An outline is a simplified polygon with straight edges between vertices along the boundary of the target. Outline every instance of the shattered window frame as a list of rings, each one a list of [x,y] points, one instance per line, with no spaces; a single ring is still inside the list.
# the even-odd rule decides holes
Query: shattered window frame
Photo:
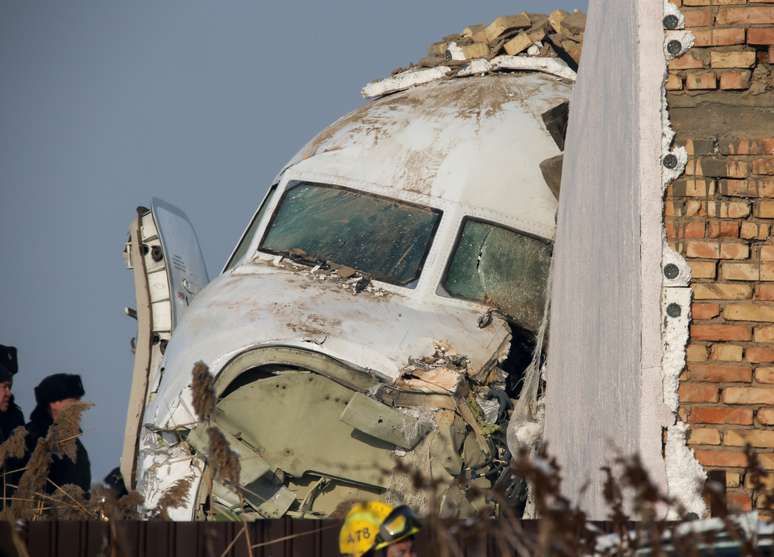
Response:
[[[431,213],[434,217],[424,250],[419,259],[412,278],[404,282],[399,282],[389,277],[366,270],[355,269],[368,275],[375,280],[400,287],[411,289],[416,288],[422,276],[428,256],[436,240],[436,236],[443,218],[444,212],[440,209],[426,205],[403,200],[396,197],[386,196],[363,190],[339,185],[300,179],[301,180],[291,180],[287,183],[258,244],[258,251],[274,255],[282,255],[281,252],[270,249],[265,246],[266,241],[289,193],[297,187],[305,185],[328,189],[334,189],[359,195],[365,197],[383,200],[409,208],[413,208]],[[345,263],[330,261],[342,265],[346,265]]]
[[[250,245],[255,237],[262,219],[265,214],[270,202],[278,187],[278,183],[274,183],[268,189],[259,207],[255,212],[249,224],[242,234],[238,243],[228,260],[221,273],[225,273],[234,267],[238,261],[242,259],[248,252]]]
[[[503,312],[507,319],[522,327],[517,318],[509,313],[506,309],[485,300],[452,294],[447,285],[452,266],[463,239],[466,225],[471,222],[487,225],[533,240],[545,245],[549,251],[549,271],[554,248],[554,242],[545,238],[503,224],[499,222],[472,216],[465,216],[461,219],[453,246],[447,258],[444,271],[436,291],[437,295],[448,298],[466,301],[497,309]],[[544,298],[549,295],[549,282],[550,278],[547,273],[544,294]],[[524,328],[534,333],[538,329]]]

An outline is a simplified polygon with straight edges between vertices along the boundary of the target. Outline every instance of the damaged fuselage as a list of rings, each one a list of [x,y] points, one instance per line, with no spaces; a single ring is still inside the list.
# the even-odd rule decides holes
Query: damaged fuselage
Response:
[[[568,101],[572,83],[555,76],[526,71],[440,80],[378,98],[332,124],[299,152],[279,173],[222,273],[209,282],[193,230],[183,214],[161,201],[138,211],[125,252],[136,275],[138,334],[122,465],[125,481],[141,492],[150,508],[173,483],[188,478],[189,500],[169,513],[175,519],[190,519],[208,516],[315,517],[331,515],[344,501],[379,497],[411,503],[421,509],[436,503],[448,514],[467,514],[484,504],[477,492],[508,476],[504,428],[543,317],[557,201],[540,164],[561,154],[543,115]],[[191,369],[202,360],[214,376],[217,404],[213,420],[241,460],[239,486],[220,484],[207,466],[208,439],[192,408]],[[432,482],[432,488],[417,491],[411,482],[414,471]]]

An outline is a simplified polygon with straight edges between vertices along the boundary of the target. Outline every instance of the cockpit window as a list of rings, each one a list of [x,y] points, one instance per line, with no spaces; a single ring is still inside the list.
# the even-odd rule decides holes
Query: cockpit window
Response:
[[[243,258],[253,239],[268,205],[276,189],[276,184],[270,188],[263,201],[260,207],[256,212],[250,224],[244,233],[241,240],[224,269],[224,272],[230,269]]]
[[[308,182],[297,182],[290,187],[283,197],[259,248],[266,252],[290,255],[307,262],[323,262],[350,267],[367,274],[378,280],[399,285],[413,286],[417,281],[441,216],[440,211],[344,188]]]
[[[482,221],[466,218],[463,222],[462,230],[442,284],[446,292],[450,296],[479,302],[497,307],[512,319],[519,326],[534,332],[538,329],[543,317],[552,246],[550,242]]]

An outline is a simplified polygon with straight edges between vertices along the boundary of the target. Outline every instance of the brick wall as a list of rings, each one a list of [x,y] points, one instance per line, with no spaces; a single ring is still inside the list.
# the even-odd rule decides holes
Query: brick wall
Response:
[[[774,32],[774,0],[675,0],[686,19],[686,26],[696,37],[694,48],[670,63],[667,84],[669,107],[677,135],[676,144],[685,146],[690,157],[684,175],[667,188],[664,213],[666,234],[671,246],[688,260],[693,272],[692,318],[686,368],[680,378],[680,415],[691,427],[689,442],[699,461],[708,469],[726,470],[729,505],[744,510],[764,504],[750,492],[744,473],[744,444],[749,443],[760,454],[763,465],[774,471],[774,233]]]

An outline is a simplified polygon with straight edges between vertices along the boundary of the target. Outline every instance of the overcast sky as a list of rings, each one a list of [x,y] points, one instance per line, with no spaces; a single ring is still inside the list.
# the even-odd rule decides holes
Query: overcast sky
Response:
[[[98,404],[84,419],[85,444],[90,454],[95,482],[119,462],[132,362],[129,343],[137,324],[122,314],[122,307],[135,305],[130,272],[123,265],[121,252],[135,208],[157,196],[183,209],[196,227],[211,277],[220,270],[270,180],[299,147],[333,120],[359,105],[361,85],[423,56],[429,43],[472,24],[521,11],[547,12],[557,8],[586,10],[586,0],[524,0],[475,2],[456,0],[369,2],[361,0],[254,2],[148,1],[0,1],[0,343],[18,346],[21,366],[13,389],[27,417],[34,405],[32,388],[48,373],[73,372],[82,374],[88,399]]]

